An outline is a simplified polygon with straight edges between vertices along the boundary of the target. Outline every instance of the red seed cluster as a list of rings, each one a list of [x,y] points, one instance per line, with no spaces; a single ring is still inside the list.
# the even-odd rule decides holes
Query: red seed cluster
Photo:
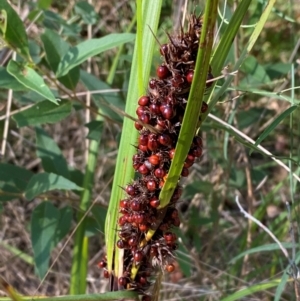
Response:
[[[169,36],[169,43],[161,45],[160,52],[163,57],[164,61],[156,70],[157,78],[150,79],[148,87],[148,93],[138,98],[138,106],[136,110],[137,117],[142,123],[136,122],[134,127],[140,132],[137,144],[137,151],[132,160],[133,167],[138,174],[138,178],[125,187],[126,197],[120,201],[120,216],[118,222],[119,229],[117,247],[124,250],[124,257],[123,274],[118,280],[119,288],[134,289],[144,294],[142,300],[151,300],[150,296],[145,294],[151,283],[150,279],[154,274],[155,268],[159,267],[168,272],[174,271],[174,252],[177,247],[175,234],[171,230],[172,226],[178,227],[180,223],[178,212],[175,206],[182,193],[182,189],[178,183],[170,202],[166,208],[158,209],[160,204],[159,195],[169,171],[170,166],[175,153],[175,149],[185,110],[193,77],[201,30],[202,22],[201,18],[191,15],[187,32],[182,32],[175,36]],[[199,136],[195,136],[181,173],[181,177],[188,177],[189,169],[202,153],[202,141]],[[151,239],[145,243],[147,232],[151,229],[156,230]],[[132,277],[132,267],[138,268],[136,276]],[[207,109],[207,104],[203,103],[201,110],[203,114]],[[105,261],[100,261],[99,265],[105,268]],[[208,80],[213,77],[209,71]],[[141,124],[146,124],[151,126],[146,128]],[[151,127],[156,131],[150,131]],[[208,82],[207,87],[212,84]]]

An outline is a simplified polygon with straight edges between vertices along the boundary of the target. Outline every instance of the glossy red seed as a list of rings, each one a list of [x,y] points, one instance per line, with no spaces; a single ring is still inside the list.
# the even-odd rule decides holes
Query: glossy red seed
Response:
[[[148,190],[151,192],[155,191],[157,189],[157,185],[155,181],[151,180],[149,181],[148,181],[146,185]]]
[[[171,137],[167,134],[161,134],[160,136],[159,134],[158,141],[159,143],[164,146],[170,146],[172,145],[172,141]]]
[[[183,167],[181,174],[182,177],[187,177],[189,174],[189,169],[185,167]]]
[[[147,152],[148,150],[148,146],[146,145],[139,145],[138,148],[140,150],[143,152]]]
[[[139,116],[139,120],[146,124],[149,124],[150,120],[150,116],[149,115],[145,113],[146,114],[141,114],[143,115]]]
[[[164,239],[168,242],[172,242],[176,241],[177,238],[175,233],[171,232],[167,232],[163,235],[164,237]]]
[[[149,227],[147,224],[141,223],[143,224],[139,224],[139,226],[138,226],[140,231],[144,232],[148,231]]]
[[[170,159],[173,159],[175,154],[175,149],[171,149],[169,152],[169,155]]]
[[[168,67],[164,65],[160,65],[160,67],[159,65],[156,71],[156,73],[159,79],[166,79],[170,74]]]
[[[149,173],[149,169],[147,168],[145,164],[143,164],[139,167],[138,172],[141,173],[143,175],[145,175]]]
[[[139,137],[138,141],[140,145],[147,145],[148,141],[148,134],[141,134]]]
[[[171,273],[172,272],[175,270],[175,266],[172,264],[168,264],[165,268],[167,272]]]
[[[157,155],[151,155],[148,159],[149,162],[153,165],[158,165],[160,162],[160,157]]]
[[[134,124],[135,128],[139,131],[143,129],[143,125],[139,124],[141,123],[135,122]]]
[[[132,222],[133,224],[134,219],[132,214],[129,214],[127,217],[127,222],[131,224]]]
[[[119,225],[121,226],[125,225],[125,224],[127,221],[127,215],[121,215],[123,216],[119,217],[118,222]]]
[[[188,83],[192,83],[193,78],[194,74],[194,71],[190,70],[190,72],[189,70],[186,76],[186,79]]]
[[[129,203],[128,199],[124,199],[120,201],[120,207],[123,208],[128,208],[129,207]]]
[[[190,168],[193,164],[194,162],[187,161],[189,162],[184,162],[184,168]]]
[[[133,163],[133,168],[137,171],[141,165],[140,163]]]
[[[146,220],[146,215],[142,213],[138,213],[140,214],[135,215],[135,221],[137,224],[141,224],[145,222]]]
[[[174,111],[172,106],[168,104],[162,104],[160,107],[160,111],[162,115],[165,119],[170,120],[174,117]]]
[[[146,106],[148,105],[150,101],[150,97],[148,96],[141,96],[138,101],[138,104],[141,106]]]
[[[123,240],[119,239],[121,240],[118,240],[116,246],[117,244],[117,247],[121,249],[125,248],[126,244]]]
[[[104,270],[103,273],[104,278],[109,278],[110,276],[108,271],[106,270]]]
[[[149,282],[147,282],[147,278],[142,276],[141,275],[138,279],[138,281],[141,285],[145,285]]]
[[[131,201],[130,206],[131,210],[136,211],[140,211],[142,209],[142,205],[140,201],[135,199]]]
[[[202,139],[200,136],[195,136],[193,139],[193,144],[196,146],[202,147],[203,146]]]
[[[150,206],[154,208],[158,208],[160,204],[160,203],[159,199],[155,198],[152,198],[149,203],[150,203]]]
[[[150,151],[154,151],[153,152],[157,150],[159,145],[157,141],[149,141],[147,145],[147,146]]]
[[[134,255],[134,260],[137,262],[141,262],[143,258],[143,252],[139,251],[136,251]]]
[[[169,45],[167,44],[162,44],[160,48],[160,54],[163,55],[167,54],[168,53]]]
[[[195,157],[200,157],[202,154],[202,148],[200,147],[195,147],[197,148],[193,148],[191,152],[191,154]]]
[[[138,117],[139,115],[139,117],[146,113],[148,111],[144,108],[146,107],[140,106],[136,109],[136,113]]]
[[[100,268],[105,268],[107,266],[107,262],[104,260],[102,260],[96,265]]]
[[[166,175],[166,171],[162,168],[157,168],[156,170],[155,168],[154,175],[158,178],[162,178]]]
[[[158,104],[152,103],[151,105],[150,103],[149,109],[151,113],[156,114],[160,114],[160,106]]]
[[[128,281],[125,277],[120,277],[118,280],[119,285],[126,287],[125,286],[127,285]]]
[[[127,185],[125,189],[126,193],[131,196],[134,196],[136,193],[137,192],[134,186],[132,185]]]
[[[138,244],[138,242],[137,237],[133,237],[128,240],[128,245],[132,247],[139,245]]]
[[[205,113],[208,109],[208,107],[207,103],[203,102],[202,101],[201,112],[201,113]]]

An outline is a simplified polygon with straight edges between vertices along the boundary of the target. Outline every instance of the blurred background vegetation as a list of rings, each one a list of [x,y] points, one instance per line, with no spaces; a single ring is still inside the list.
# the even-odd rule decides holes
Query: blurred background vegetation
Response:
[[[177,235],[181,238],[176,272],[166,276],[163,284],[161,300],[218,300],[246,287],[281,279],[288,262],[276,245],[272,245],[267,251],[260,247],[274,242],[266,233],[243,217],[234,201],[237,194],[244,207],[271,230],[281,241],[290,242],[289,225],[285,201],[292,203],[292,218],[296,222],[299,217],[299,187],[291,175],[268,156],[252,148],[243,140],[238,139],[217,122],[208,117],[202,129],[204,148],[202,157],[192,169],[188,178],[183,181],[185,188],[179,207],[182,223]],[[297,2],[278,0],[256,44],[236,76],[231,87],[213,110],[214,115],[256,140],[267,127],[290,106],[299,104],[299,78],[300,6]],[[45,8],[44,14],[29,28],[30,46],[35,62],[45,60],[40,37],[45,27],[58,30],[63,38],[72,45],[87,39],[90,24],[92,37],[97,38],[113,33],[127,31],[135,14],[135,0],[91,0],[89,15],[81,6],[83,2],[73,1],[41,0],[37,1],[21,1],[19,16],[27,27],[35,17],[39,8]],[[39,197],[30,202],[21,198],[8,202],[0,202],[0,274],[22,294],[32,295],[41,283],[35,272],[30,234],[30,221],[34,208],[43,201]],[[122,125],[122,118],[118,121],[105,121],[98,155],[92,199],[97,201],[94,206],[99,215],[88,216],[87,233],[90,237],[89,248],[88,293],[107,291],[107,281],[97,267],[97,263],[105,253],[103,232],[105,214],[110,194],[111,183]],[[74,170],[74,176],[82,177],[86,164],[86,122],[85,111],[78,106],[67,118],[54,124],[42,126],[48,134],[57,143],[68,163]],[[300,129],[299,108],[289,115],[261,142],[265,148],[299,175]],[[36,154],[34,127],[18,128],[12,118],[9,127],[7,145],[2,162],[24,167],[35,173],[42,171],[41,159]],[[72,246],[72,230],[77,226],[74,219],[69,233],[51,253],[52,260],[58,256],[58,260],[39,289],[39,295],[58,295],[67,294],[69,289]],[[223,73],[229,72],[245,45],[267,1],[253,1],[234,42]],[[157,38],[161,44],[167,41],[166,32],[171,34],[179,30],[184,7],[184,0],[164,0]],[[133,43],[124,46],[111,87],[117,91],[120,101],[119,108],[124,109],[133,49]],[[117,50],[110,50],[91,60],[89,73],[106,82]],[[71,207],[75,216],[79,209],[78,197],[74,195],[67,196],[58,192],[52,194],[53,204],[58,208]],[[218,23],[223,31],[238,1],[221,2]],[[239,300],[274,300],[278,285],[268,289],[263,289]],[[32,94],[15,91],[11,112],[32,102]],[[0,89],[0,132],[3,133],[6,106],[7,90]],[[293,286],[287,283],[280,300],[295,300]],[[160,59],[158,44],[153,60],[153,76]],[[0,53],[0,63],[4,63],[8,50],[4,47]],[[194,11],[196,1],[188,1],[187,13]],[[86,91],[79,83],[76,92]],[[205,0],[195,10],[202,11]],[[288,100],[278,99],[277,95],[283,95]],[[253,254],[246,251],[258,248]],[[69,242],[62,248],[68,238]]]

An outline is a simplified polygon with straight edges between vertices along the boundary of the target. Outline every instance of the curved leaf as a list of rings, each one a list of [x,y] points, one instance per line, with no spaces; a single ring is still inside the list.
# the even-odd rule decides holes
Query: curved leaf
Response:
[[[30,200],[42,193],[45,192],[57,189],[64,190],[81,190],[83,189],[74,183],[63,177],[52,173],[38,173],[40,174],[35,174],[30,180],[26,188],[25,194],[25,198],[29,200]]]
[[[71,113],[72,105],[69,101],[64,100],[60,102],[58,106],[48,101],[44,101],[40,102],[25,110],[20,112],[13,116],[13,118],[17,123],[18,126],[21,127],[32,125],[36,125],[48,123],[55,123],[63,119]]]
[[[57,104],[57,101],[53,94],[49,88],[45,83],[42,77],[33,69],[27,66],[23,66],[15,61],[11,60],[10,61],[7,67],[7,69],[8,73],[15,77],[18,81],[31,90],[32,90],[41,95],[50,101],[56,104]]]
[[[91,39],[83,42],[74,47],[70,48],[70,49],[62,59],[59,65],[56,73],[57,77],[60,77],[67,74],[69,70],[80,64],[89,58],[107,50],[111,49],[124,43],[126,43],[134,40],[135,36],[134,34],[126,33],[121,33],[119,34],[111,34],[99,39]]]
[[[31,63],[31,58],[29,53],[29,49],[27,35],[24,26],[23,22],[20,18],[17,12],[10,6],[6,0],[0,0],[0,32],[3,38],[8,45],[15,50],[21,54]]]
[[[32,215],[31,224],[31,238],[34,256],[35,266],[38,274],[40,278],[44,277],[47,271],[49,266],[50,254],[54,236],[57,226],[59,218],[59,213],[58,209],[53,206],[50,202],[43,202],[35,208]]]

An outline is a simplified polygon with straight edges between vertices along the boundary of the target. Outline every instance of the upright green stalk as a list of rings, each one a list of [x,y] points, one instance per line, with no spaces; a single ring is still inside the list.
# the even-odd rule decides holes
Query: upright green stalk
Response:
[[[134,128],[133,122],[125,117],[124,121],[122,135],[120,143],[112,191],[105,226],[105,236],[107,252],[107,268],[110,273],[113,269],[113,261],[115,255],[114,271],[117,276],[119,272],[119,249],[115,249],[117,220],[118,218],[119,202],[123,195],[123,190],[119,187],[124,187],[133,178],[134,172],[132,165],[132,157],[135,152],[134,146],[136,143],[138,133]],[[134,52],[127,98],[125,112],[134,117],[138,98],[141,95],[139,89],[143,89],[147,86],[147,82],[149,77],[155,43],[154,37],[149,28],[156,34],[162,4],[162,0],[142,1],[142,9],[137,11],[143,16],[137,16],[137,20],[142,20],[143,24],[148,25],[142,27],[142,32],[137,32],[142,41],[140,46],[136,43]],[[138,84],[141,79],[137,70],[142,67],[143,80],[142,84]],[[138,56],[143,58],[142,63],[138,64]],[[137,5],[141,4],[140,0]],[[143,88],[138,88],[139,85]]]

